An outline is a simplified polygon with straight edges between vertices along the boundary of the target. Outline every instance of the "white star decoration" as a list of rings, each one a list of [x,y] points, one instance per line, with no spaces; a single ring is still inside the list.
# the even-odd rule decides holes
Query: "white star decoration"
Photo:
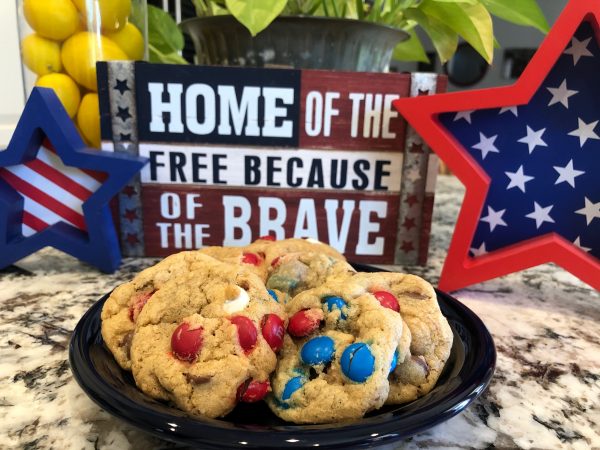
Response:
[[[504,113],[506,112],[510,112],[516,117],[518,117],[518,111],[517,106],[511,106],[507,107],[500,108],[499,115]]]
[[[575,213],[587,216],[586,217],[586,222],[588,226],[595,218],[600,219],[600,202],[594,203],[584,196],[585,204],[584,208],[575,211]]]
[[[480,142],[472,146],[472,148],[480,150],[482,153],[482,159],[485,159],[488,153],[499,153],[499,150],[495,147],[494,143],[498,136],[498,135],[493,136],[489,138],[484,135],[484,134],[480,132]]]
[[[579,137],[581,148],[586,143],[588,139],[592,139],[596,140],[600,139],[600,137],[594,131],[594,129],[597,125],[599,121],[592,122],[587,124],[580,118],[578,118],[578,128],[568,133],[571,136]]]
[[[553,207],[552,205],[545,207],[541,207],[538,203],[534,201],[534,211],[531,213],[526,215],[527,218],[535,219],[536,223],[536,228],[540,229],[540,227],[544,222],[555,223],[555,221],[551,218],[549,214]]]
[[[528,144],[529,154],[531,154],[536,147],[539,146],[543,147],[547,147],[546,141],[542,140],[542,136],[546,130],[546,128],[541,129],[537,131],[535,131],[528,126],[527,127],[527,135],[524,137],[518,140],[518,142]]]
[[[586,48],[591,40],[591,37],[584,40],[580,41],[574,36],[571,41],[571,47],[570,47],[564,51],[564,54],[572,55],[573,57],[574,67],[578,63],[581,57],[589,57],[594,55]]]
[[[407,173],[407,179],[408,179],[413,183],[414,183],[420,179],[421,179],[421,176],[418,169],[416,168],[411,168]]]
[[[459,121],[457,120],[463,119],[467,121],[470,125],[472,123],[471,116],[471,115],[474,111],[475,110],[470,110],[468,111],[462,111],[458,112],[455,116],[454,121]]]
[[[513,173],[511,172],[504,172],[510,178],[510,182],[507,187],[506,190],[516,187],[518,187],[524,194],[526,190],[525,185],[528,181],[533,180],[535,178],[524,174],[523,169],[523,165],[521,165],[517,171]]]
[[[480,246],[479,248],[470,248],[471,253],[476,257],[484,255],[488,253],[485,244],[485,242],[483,242]]]
[[[576,246],[582,250],[586,252],[588,252],[592,249],[591,248],[585,247],[581,245],[580,241],[580,237],[578,236],[573,243]]]
[[[488,207],[488,215],[480,219],[481,221],[489,223],[490,229],[493,232],[496,226],[507,226],[506,222],[502,218],[503,214],[505,213],[506,209],[498,211],[494,211],[489,205]]]
[[[565,167],[555,166],[552,167],[560,174],[556,181],[554,185],[566,182],[572,187],[575,188],[575,178],[584,174],[585,174],[585,171],[581,171],[573,169],[573,161],[572,158]]]
[[[558,88],[552,88],[548,87],[547,90],[552,94],[552,98],[548,104],[550,106],[559,103],[566,107],[568,110],[569,106],[569,98],[579,93],[575,90],[571,90],[567,89],[566,78]]]

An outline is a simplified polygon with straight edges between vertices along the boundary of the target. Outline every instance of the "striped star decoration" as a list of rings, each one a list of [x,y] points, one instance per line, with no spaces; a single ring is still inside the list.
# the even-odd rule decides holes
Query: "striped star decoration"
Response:
[[[553,262],[600,290],[600,101],[600,83],[596,80],[600,69],[600,3],[586,0],[571,0],[517,82],[513,86],[397,100],[395,106],[466,187],[466,192],[439,282],[440,289],[453,290],[548,262]]]
[[[7,149],[0,152],[0,270],[44,247],[51,246],[70,254],[106,272],[112,272],[119,267],[121,256],[116,232],[108,205],[111,200],[142,167],[147,162],[145,158],[118,153],[104,152],[86,147],[74,125],[52,89],[35,88],[31,94]]]

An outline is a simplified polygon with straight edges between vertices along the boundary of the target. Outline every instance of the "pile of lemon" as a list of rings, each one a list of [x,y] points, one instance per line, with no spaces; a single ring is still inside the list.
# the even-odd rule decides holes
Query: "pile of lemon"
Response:
[[[96,77],[96,62],[111,60],[141,60],[144,53],[144,40],[141,31],[128,21],[132,7],[131,0],[23,0],[23,12],[27,22],[34,32],[25,37],[21,42],[21,50],[23,63],[38,76],[35,86],[53,88],[70,117],[74,119],[82,137],[87,144],[98,148],[100,144],[100,124]]]

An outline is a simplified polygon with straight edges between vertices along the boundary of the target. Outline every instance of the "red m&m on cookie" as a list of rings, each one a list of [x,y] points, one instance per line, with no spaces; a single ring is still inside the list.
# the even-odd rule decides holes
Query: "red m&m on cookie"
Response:
[[[282,348],[285,330],[283,320],[275,314],[269,314],[264,317],[262,323],[262,335],[274,352],[278,352]]]
[[[269,390],[270,384],[269,380],[263,381],[261,382],[254,380],[251,381],[247,380],[238,387],[236,396],[237,400],[242,402],[251,403],[256,402],[261,400],[265,397]]]
[[[250,352],[255,345],[257,340],[257,331],[255,326],[253,322],[248,318],[244,316],[236,316],[230,319],[233,324],[236,325],[238,333],[238,338],[240,345],[246,353]]]
[[[377,291],[372,293],[382,306],[393,310],[400,313],[400,307],[397,299],[394,295],[389,292],[385,291]]]
[[[246,252],[244,252],[242,256],[241,262],[245,264],[249,264],[251,265],[258,266],[262,263],[262,258],[258,255],[254,253]]]
[[[192,327],[189,323],[185,322],[177,327],[173,333],[171,339],[171,347],[173,355],[179,360],[191,362],[195,360],[203,344],[203,339],[202,335],[203,331],[203,327]]]
[[[134,299],[133,297],[132,304],[129,309],[129,318],[132,322],[136,321],[139,314],[147,302],[156,291],[149,291],[138,294]]]
[[[296,312],[290,319],[288,325],[288,330],[289,334],[295,337],[303,337],[309,335],[319,328],[320,324],[324,317],[322,309],[306,309]]]
[[[276,237],[272,235],[264,235],[262,236],[261,236],[257,239],[259,240],[276,241]]]

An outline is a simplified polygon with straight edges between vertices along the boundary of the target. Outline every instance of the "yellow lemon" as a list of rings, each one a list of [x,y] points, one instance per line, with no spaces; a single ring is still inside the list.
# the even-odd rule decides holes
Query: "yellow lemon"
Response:
[[[60,100],[68,114],[72,118],[76,115],[80,101],[80,93],[79,88],[75,82],[67,75],[59,73],[53,73],[51,74],[43,75],[36,81],[35,85],[39,87],[52,88]]]
[[[127,55],[132,60],[141,60],[144,55],[144,39],[141,32],[139,31],[137,27],[130,23],[128,23],[118,31],[110,33],[106,33],[106,36],[118,45]]]
[[[97,91],[96,75],[96,61],[121,60],[128,60],[127,55],[112,41],[104,36],[89,32],[81,32],[74,35],[64,42],[61,53],[62,63],[68,74],[78,83],[88,89],[93,91]]]
[[[115,31],[124,27],[131,12],[131,0],[73,0],[75,4],[89,22],[97,22],[98,18],[94,18],[95,11],[99,11],[100,15],[100,21],[102,29],[109,31]],[[89,11],[88,8],[92,3],[93,10]]]
[[[63,40],[75,33],[79,26],[79,15],[77,10],[71,0],[23,0],[23,10],[26,20],[33,30],[43,37],[59,41]]]
[[[42,37],[35,33],[25,37],[21,42],[21,50],[23,62],[29,69],[38,75],[44,75],[55,72],[60,72],[62,68],[59,43]]]
[[[100,148],[100,120],[98,95],[95,93],[88,93],[83,98],[81,102],[77,116],[77,125],[83,136],[85,142],[96,148]]]

